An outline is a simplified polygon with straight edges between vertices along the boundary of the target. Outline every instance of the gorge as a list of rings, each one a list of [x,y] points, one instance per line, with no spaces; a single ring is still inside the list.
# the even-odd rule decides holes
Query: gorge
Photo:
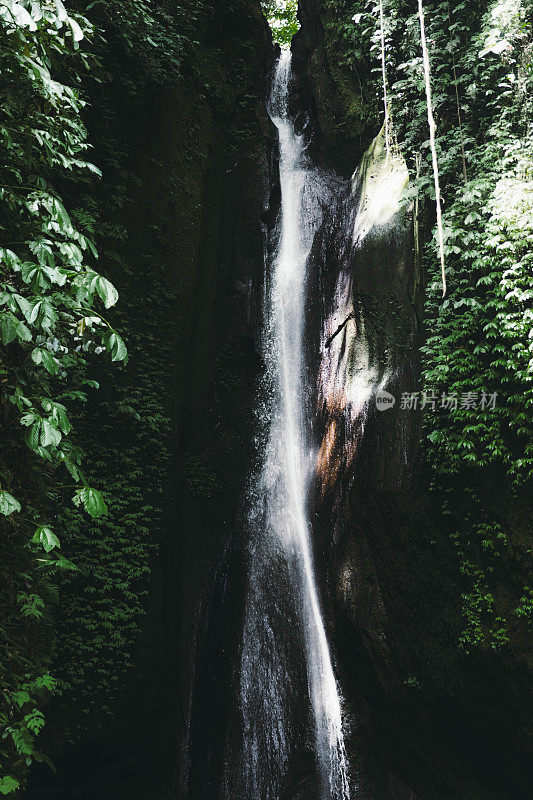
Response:
[[[40,425],[34,458],[52,457],[42,468],[20,455],[10,400],[2,404],[5,451],[0,471],[0,490],[49,521],[38,528],[42,549],[5,513],[0,630],[8,643],[2,672],[4,744],[0,749],[0,793],[30,800],[364,800],[528,800],[531,794],[531,366],[532,120],[532,11],[523,0],[426,1],[426,17],[443,211],[447,293],[443,296],[417,2],[398,1],[300,0],[299,4],[253,0],[119,0],[63,4],[22,2],[12,21],[1,15],[4,55],[21,30],[13,64],[26,56],[49,71],[51,91],[71,83],[87,103],[79,109],[96,172],[78,181],[61,173],[42,142],[55,141],[54,102],[32,100],[43,71],[29,65],[28,85],[16,86],[10,61],[5,142],[19,124],[22,164],[1,179],[4,193],[16,181],[32,203],[46,184],[63,209],[19,258],[42,258],[46,270],[76,256],[70,238],[86,260],[93,251],[72,233],[74,223],[97,243],[99,271],[113,284],[95,283],[99,312],[78,287],[57,318],[82,301],[83,316],[55,344],[36,305],[66,284],[13,267],[2,291],[19,293],[7,312],[21,315],[45,356],[16,356],[17,341],[3,335],[2,382],[15,398],[43,370],[33,394],[60,404],[74,424],[73,434],[54,405],[60,437],[47,441],[43,422],[21,406],[22,426]],[[3,222],[2,262],[10,270],[27,223],[12,221],[12,200]],[[78,448],[85,451],[82,494],[71,509],[72,489],[54,471],[70,458],[75,478]],[[25,119],[36,113],[52,120],[30,160]],[[59,387],[63,370],[43,366],[64,348],[74,388]],[[66,39],[66,53],[46,56],[52,28]],[[79,45],[94,63],[73,72]],[[59,456],[59,441],[69,434],[75,444]],[[109,326],[95,350],[97,326]]]

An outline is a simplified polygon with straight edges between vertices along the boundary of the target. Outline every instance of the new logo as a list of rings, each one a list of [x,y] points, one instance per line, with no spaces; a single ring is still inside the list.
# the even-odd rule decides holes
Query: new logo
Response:
[[[385,390],[381,389],[376,392],[375,401],[376,399],[376,406],[378,411],[385,411],[393,408],[396,402],[396,398],[391,394]]]

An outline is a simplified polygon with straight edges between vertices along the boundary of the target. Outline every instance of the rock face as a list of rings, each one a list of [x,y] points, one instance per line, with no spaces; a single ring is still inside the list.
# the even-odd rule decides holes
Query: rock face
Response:
[[[364,520],[370,503],[382,507],[384,497],[393,509],[397,497],[411,490],[419,438],[419,413],[401,409],[401,394],[416,391],[418,372],[420,277],[414,256],[412,209],[399,203],[408,172],[402,160],[387,155],[382,133],[378,135],[365,155],[352,182],[331,211],[317,237],[309,268],[311,279],[309,298],[311,325],[309,348],[311,386],[315,388],[317,453],[315,497],[315,537],[318,565],[326,591],[325,605],[329,610],[332,640],[337,656],[337,667],[346,702],[349,735],[346,743],[361,798],[415,798],[397,767],[382,759],[379,740],[374,742],[374,698],[361,690],[360,681],[396,680],[386,638],[387,614]],[[383,397],[395,405],[378,406]]]
[[[309,107],[315,122],[315,137],[316,157],[324,159],[344,177],[349,177],[353,172],[357,163],[375,136],[378,117],[376,98],[366,53],[359,56],[350,55],[357,63],[346,70],[341,66],[347,55],[342,49],[341,30],[331,10],[332,4],[318,0],[302,0],[299,4],[299,16],[301,27],[293,42],[294,64],[301,77],[301,91],[305,94],[304,104]]]
[[[194,268],[197,276],[184,346],[177,363],[178,404],[175,472],[171,482],[177,487],[171,529],[162,546],[165,626],[164,638],[169,652],[168,686],[176,687],[174,702],[167,710],[174,724],[169,739],[176,744],[172,768],[171,796],[193,800],[222,797],[227,780],[228,746],[226,736],[236,701],[236,679],[246,577],[246,544],[243,540],[241,522],[243,498],[254,460],[254,419],[257,383],[262,371],[260,338],[266,236],[276,217],[279,192],[277,185],[276,136],[264,108],[274,54],[269,33],[258,2],[249,2],[244,9],[238,47],[244,47],[248,72],[243,75],[255,97],[252,112],[242,112],[231,103],[225,111],[226,134],[220,136],[219,120],[213,116],[209,124],[209,155],[205,162],[200,211],[190,210],[199,235]],[[236,73],[230,76],[237,86],[242,77]]]
[[[358,774],[359,799],[385,800],[526,800],[529,785],[527,704],[528,690],[527,644],[513,641],[505,653],[460,654],[457,644],[462,625],[460,579],[441,513],[429,491],[428,469],[420,452],[419,413],[399,407],[401,394],[416,391],[419,383],[418,349],[422,341],[424,278],[416,262],[411,211],[399,211],[383,225],[377,224],[354,246],[358,231],[347,244],[345,231],[352,230],[359,202],[350,187],[331,211],[316,239],[311,265],[309,371],[311,388],[316,387],[318,461],[315,496],[316,538],[337,669],[347,705],[350,730],[347,745],[353,770]],[[294,43],[300,100],[308,111],[301,114],[316,158],[347,176],[360,163],[369,132],[378,133],[373,117],[368,126],[363,113],[359,131],[352,123],[334,66],[327,57],[331,47],[327,25],[327,14],[319,0],[300,0],[301,30]],[[375,401],[376,389],[385,389],[397,399],[393,409],[379,411]],[[369,162],[376,143],[363,159],[363,169],[371,175],[376,165]],[[371,398],[364,414],[350,414],[350,406],[360,409],[365,399]],[[350,133],[336,138],[341,117]],[[328,349],[323,347],[327,337],[335,336]]]

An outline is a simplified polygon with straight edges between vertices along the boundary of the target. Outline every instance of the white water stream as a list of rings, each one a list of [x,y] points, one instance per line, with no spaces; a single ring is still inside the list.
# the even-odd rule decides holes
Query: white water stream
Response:
[[[284,50],[277,65],[271,97],[269,114],[280,135],[281,228],[279,242],[273,261],[269,295],[267,299],[266,348],[267,369],[272,379],[274,400],[263,467],[256,490],[259,504],[264,507],[262,557],[256,556],[254,571],[265,570],[264,549],[285,559],[290,577],[298,617],[297,624],[304,640],[309,695],[315,726],[316,761],[321,775],[323,800],[348,800],[349,792],[340,700],[334,673],[316,584],[306,507],[313,463],[309,446],[305,416],[304,363],[304,329],[306,266],[314,234],[320,222],[328,191],[318,172],[310,167],[305,156],[303,137],[297,135],[288,113],[288,93],[291,74],[291,53]],[[243,707],[251,706],[251,695],[257,696],[257,681],[270,682],[262,688],[263,725],[271,729],[270,738],[263,733],[261,739],[278,749],[278,763],[288,762],[287,741],[290,725],[283,717],[282,684],[290,679],[285,665],[281,667],[276,653],[257,643],[257,634],[276,651],[276,634],[265,613],[260,633],[256,622],[246,628],[243,659]],[[248,735],[255,744],[248,747],[250,770],[263,771],[266,765],[257,763],[259,735],[248,727]],[[275,790],[264,791],[264,781],[252,776],[248,784],[258,800],[275,795]],[[269,660],[259,664],[260,655]]]

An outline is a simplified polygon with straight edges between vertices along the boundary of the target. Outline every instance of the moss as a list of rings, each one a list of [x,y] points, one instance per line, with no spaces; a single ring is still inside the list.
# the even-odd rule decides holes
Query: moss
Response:
[[[350,39],[353,28],[351,21],[354,11],[354,4],[343,0],[339,3],[328,0],[301,0],[300,11],[303,24],[301,32],[295,37],[295,50],[306,52],[307,72],[322,140],[322,147],[329,161],[344,175],[349,176],[353,172],[358,161],[380,128],[377,95],[370,71],[370,41],[363,36],[353,43]]]

